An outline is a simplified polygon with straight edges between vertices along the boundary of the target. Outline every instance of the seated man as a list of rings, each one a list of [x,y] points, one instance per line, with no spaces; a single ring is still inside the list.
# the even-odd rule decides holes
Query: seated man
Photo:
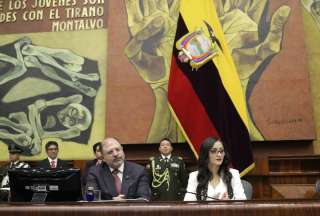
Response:
[[[37,167],[39,168],[50,169],[55,169],[59,168],[60,169],[71,168],[71,165],[70,165],[65,161],[59,159],[58,157],[59,147],[57,142],[53,141],[49,141],[45,146],[46,151],[48,158],[44,159],[45,160],[40,161]]]
[[[131,162],[125,160],[125,155],[122,147],[118,140],[114,138],[106,138],[102,143],[102,154],[104,159],[104,163],[100,166],[92,166],[88,173],[87,183],[86,188],[91,187],[98,190],[101,190],[101,198],[107,200],[113,199],[115,200],[130,199],[143,198],[149,200],[150,198],[150,192],[149,181],[146,173],[144,167],[135,163]]]
[[[8,170],[14,168],[30,168],[29,164],[28,164],[24,162],[20,161],[20,155],[22,152],[22,151],[18,146],[14,145],[10,145],[8,146],[9,158],[9,163],[6,164],[0,168],[0,201],[8,201],[9,187],[9,181]]]
[[[86,163],[83,173],[82,180],[82,184],[85,186],[87,182],[87,180],[88,172],[91,166],[97,166],[101,164],[103,159],[101,152],[101,142],[100,142],[93,144],[93,151],[95,158],[94,160],[91,160]]]
[[[147,166],[151,179],[152,199],[158,201],[174,201],[183,200],[186,188],[188,181],[188,175],[185,164],[182,158],[171,154],[173,150],[171,141],[167,138],[165,138],[160,141],[159,150],[160,154],[156,157],[151,157],[148,165]]]

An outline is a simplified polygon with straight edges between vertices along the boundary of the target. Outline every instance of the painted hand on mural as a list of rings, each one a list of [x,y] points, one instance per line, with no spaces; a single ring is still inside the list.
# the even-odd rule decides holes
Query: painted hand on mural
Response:
[[[31,45],[31,41],[29,38],[25,37],[18,40],[14,45],[17,58],[1,53],[0,54],[0,68],[9,66],[10,69],[7,72],[0,76],[0,85],[6,83],[23,75],[26,73],[29,67],[34,67],[39,68],[42,73],[50,79],[58,81],[72,88],[73,88],[90,97],[94,97],[97,93],[95,89],[81,82],[82,80],[87,81],[97,81],[100,79],[98,73],[81,73],[84,62],[84,57],[75,54],[69,50],[65,49],[56,49],[39,46]]]
[[[85,80],[91,81],[95,81],[99,80],[99,76],[95,73],[91,73],[85,74],[80,73],[82,69],[82,65],[84,64],[84,58],[78,55],[77,55],[66,49],[55,49],[39,46],[30,45],[23,46],[22,50],[22,54],[29,56],[34,56],[38,58],[41,63],[47,64],[62,71],[67,76],[73,81],[76,81],[80,79]]]
[[[311,15],[315,22],[318,28],[319,31],[320,29],[320,1],[318,0],[301,0],[301,3],[304,7]]]
[[[2,70],[0,77],[0,85],[22,76],[27,70],[24,63],[23,57],[21,51],[21,49],[23,46],[31,43],[31,40],[28,38],[22,38],[22,39],[18,41],[14,44],[14,48],[16,53],[16,58],[10,56],[3,53],[0,53],[0,69],[3,68],[9,67],[8,71],[4,73],[2,69],[1,72]]]
[[[284,5],[279,8],[272,14],[271,21],[268,23],[267,16],[268,6],[269,0],[255,0],[251,1],[241,0],[214,0],[216,8],[228,45],[231,50],[233,58],[239,74],[242,86],[245,92],[246,101],[250,117],[250,135],[253,140],[264,140],[263,136],[255,125],[250,108],[249,100],[253,89],[264,69],[270,62],[270,57],[271,57],[279,53],[281,49],[281,43],[283,38],[284,26],[288,19],[290,12],[290,7]]]
[[[95,89],[86,85],[81,82],[81,80],[92,81],[98,81],[100,76],[96,73],[89,73],[85,74],[81,73],[82,67],[84,63],[84,58],[75,54],[70,51],[66,49],[55,49],[39,46],[27,45],[22,48],[22,53],[25,57],[24,60],[27,67],[35,67],[39,68],[42,73],[49,78],[61,82],[70,87],[78,90],[82,93],[93,98],[97,93]]]
[[[13,140],[17,145],[25,147],[30,145],[32,141],[31,137],[32,133],[32,130],[28,121],[27,118],[26,114],[22,112],[18,112],[16,113],[10,113],[9,118],[1,117],[0,118],[0,128],[1,126],[0,133],[0,137],[4,139],[6,139]],[[8,131],[13,129],[13,132]]]
[[[176,123],[172,116],[167,104],[167,89],[171,59],[172,50],[175,33],[179,7],[179,1],[165,0],[148,0],[144,1],[130,0],[125,0],[128,17],[128,24],[131,34],[131,38],[125,49],[125,53],[135,67],[140,76],[149,84],[153,91],[155,96],[155,110],[152,124],[146,142],[151,143],[159,142],[163,137],[167,137],[174,141],[178,141],[178,131]]]
[[[41,143],[38,135],[34,130],[28,119],[27,114],[23,112],[18,112],[14,113],[10,113],[8,117],[9,118],[4,117],[0,117],[0,138],[4,140],[9,140],[13,142],[17,145],[24,149],[30,154],[32,155],[37,154],[41,151]]]
[[[25,65],[30,68],[39,68],[42,73],[49,78],[53,80],[55,80],[64,84],[65,85],[75,89],[84,94],[91,97],[94,97],[97,93],[95,89],[91,87],[84,84],[77,80],[72,81],[72,80],[64,78],[63,76],[58,73],[60,72],[56,70],[50,65],[46,64],[42,64],[37,57],[33,56],[28,56],[24,57]]]

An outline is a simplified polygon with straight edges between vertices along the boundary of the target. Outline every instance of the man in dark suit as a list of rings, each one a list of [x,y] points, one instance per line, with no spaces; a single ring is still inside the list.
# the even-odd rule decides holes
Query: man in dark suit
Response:
[[[60,169],[71,168],[72,166],[65,161],[59,159],[58,157],[59,147],[57,142],[53,141],[49,141],[45,146],[46,152],[48,157],[45,159],[39,162],[37,166],[38,168],[51,169]]]
[[[83,173],[82,178],[82,184],[85,186],[87,182],[88,170],[89,172],[90,167],[94,166],[98,166],[102,163],[103,157],[101,151],[101,142],[98,142],[93,145],[93,151],[95,158],[94,160],[91,160],[86,163]]]
[[[104,162],[99,166],[92,166],[89,171],[88,175],[86,188],[92,187],[97,190],[101,190],[101,198],[107,200],[113,199],[115,200],[132,199],[143,198],[149,200],[151,194],[148,177],[143,166],[125,160],[125,155],[122,147],[118,140],[114,138],[106,138],[102,143],[102,151]]]

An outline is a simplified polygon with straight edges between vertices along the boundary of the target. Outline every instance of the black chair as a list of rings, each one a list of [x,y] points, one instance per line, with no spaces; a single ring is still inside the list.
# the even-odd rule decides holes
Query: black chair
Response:
[[[320,195],[320,179],[316,181],[315,186],[315,190],[318,195]]]
[[[251,200],[252,198],[253,188],[251,183],[245,180],[241,180],[241,182],[243,186],[245,195],[246,195],[247,200]]]

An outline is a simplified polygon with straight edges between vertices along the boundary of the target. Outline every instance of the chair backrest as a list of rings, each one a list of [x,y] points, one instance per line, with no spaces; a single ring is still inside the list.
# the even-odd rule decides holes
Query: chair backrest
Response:
[[[316,182],[315,187],[316,193],[320,194],[320,180],[319,178]]]
[[[248,200],[252,199],[253,188],[251,183],[245,180],[241,180],[241,182],[243,186],[245,195],[246,195],[247,200]]]

